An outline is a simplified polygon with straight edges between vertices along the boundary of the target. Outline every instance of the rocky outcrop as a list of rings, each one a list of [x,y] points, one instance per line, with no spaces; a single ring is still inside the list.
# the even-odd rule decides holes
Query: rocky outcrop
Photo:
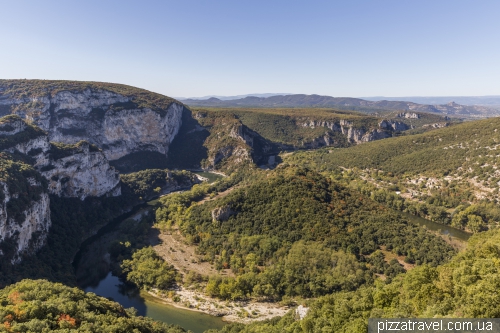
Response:
[[[410,129],[410,126],[402,122],[396,121],[383,120],[377,125],[382,129],[386,129],[394,131],[404,131]]]
[[[219,163],[232,157],[232,164],[239,164],[245,161],[251,161],[251,155],[249,150],[244,147],[227,145],[222,147],[211,153],[208,159],[209,163],[209,168],[216,168]]]
[[[421,127],[426,128],[435,128],[433,129],[441,128],[449,126],[449,123],[445,122],[440,122],[442,123],[438,123],[426,124]]]
[[[296,319],[301,320],[305,318],[309,310],[309,307],[306,307],[302,305],[300,305],[295,309],[295,313]]]
[[[0,137],[7,139],[0,149],[11,153],[18,152],[33,157],[35,160],[35,166],[48,164],[46,152],[49,150],[50,145],[46,133],[25,123],[22,119],[17,116],[9,116],[0,119]]]
[[[8,177],[0,177],[6,181],[0,182],[0,243],[8,241],[16,248],[11,248],[7,254],[9,259],[14,263],[20,260],[21,254],[35,251],[41,247],[44,243],[51,224],[49,193],[65,197],[77,197],[82,200],[89,196],[120,195],[121,191],[119,175],[109,164],[103,152],[86,142],[81,142],[75,145],[51,144],[47,134],[36,127],[28,124],[19,117],[11,116],[0,118],[0,151],[25,155],[31,166],[23,163],[11,161],[9,155],[4,153],[0,162],[0,173],[5,172]],[[0,256],[4,254],[0,249]]]
[[[44,244],[50,225],[49,194],[65,197],[76,197],[82,200],[90,196],[116,196],[121,194],[120,178],[117,171],[109,165],[109,160],[116,160],[133,153],[147,151],[166,155],[171,142],[178,132],[184,108],[182,104],[167,97],[131,87],[109,84],[66,81],[16,80],[0,80],[0,116],[8,115],[0,119],[0,153],[7,157],[0,164],[0,255],[7,254],[14,262],[19,260],[21,254],[38,248]],[[27,155],[19,158],[29,164],[20,163],[9,160],[19,154]],[[16,167],[3,178],[6,166]],[[20,179],[12,180],[13,174]],[[24,177],[26,171],[31,177]]]
[[[419,119],[421,115],[413,112],[404,112],[402,113],[397,114],[397,117],[401,118],[412,119]]]
[[[394,129],[391,122],[387,121],[383,121],[379,124],[379,128],[374,128],[367,130],[361,127],[356,127],[352,121],[345,120],[335,121],[313,120],[308,120],[297,123],[303,127],[317,128],[318,127],[324,127],[333,132],[339,132],[343,134],[349,143],[358,143],[371,141],[391,137],[391,133]],[[318,138],[314,141],[318,144],[312,146],[312,148],[323,145],[328,146],[333,142],[333,139],[326,131],[325,136]],[[395,127],[401,128],[403,123],[399,122],[394,122]]]
[[[86,142],[82,142],[68,149],[72,149],[68,155],[60,158],[52,156],[52,151],[57,148],[53,147],[49,155],[49,164],[39,167],[42,174],[49,182],[49,191],[53,194],[64,197],[77,197],[82,200],[89,196],[99,197],[104,195],[111,196],[117,196],[121,194],[120,180],[119,175],[115,169],[110,166],[103,153]]]
[[[250,154],[253,160],[254,161],[258,161],[268,154],[273,151],[273,146],[258,133],[250,129],[246,126],[242,124],[239,124],[231,129],[229,136],[235,138],[239,140],[251,148],[251,152]]]
[[[115,160],[132,153],[145,150],[167,154],[169,146],[179,129],[184,106],[179,103],[172,103],[164,109],[154,110],[147,107],[142,107],[134,102],[134,98],[103,89],[94,89],[88,88],[81,91],[60,91],[54,94],[47,94],[43,96],[19,98],[13,98],[6,96],[0,100],[0,107],[9,109],[29,122],[47,131],[50,141],[72,144],[85,140],[100,147],[108,160]]]
[[[224,206],[215,208],[211,213],[213,221],[216,222],[220,222],[225,221],[231,216],[235,215],[236,213],[237,212],[233,211],[230,205],[226,205]]]
[[[103,152],[97,148],[84,141],[74,145],[49,144],[48,135],[39,131],[36,127],[27,124],[18,117],[14,116],[5,117],[0,125],[0,136],[11,138],[12,143],[2,150],[12,153],[18,152],[34,158],[34,167],[47,179],[49,192],[56,195],[66,197],[77,197],[82,200],[89,196],[97,196],[108,195],[115,196],[120,195],[119,176],[115,169],[111,167]]]

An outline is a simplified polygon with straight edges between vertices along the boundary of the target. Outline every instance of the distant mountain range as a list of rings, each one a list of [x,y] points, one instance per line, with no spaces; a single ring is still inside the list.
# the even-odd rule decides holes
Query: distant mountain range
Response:
[[[452,102],[463,105],[479,105],[500,107],[500,95],[492,95],[488,96],[420,96],[398,97],[375,96],[367,97],[358,97],[361,99],[371,101],[404,101],[422,104],[428,104],[432,105],[445,104]],[[291,93],[262,93],[258,94],[249,94],[229,96],[215,95],[210,95],[202,97],[193,97],[189,98],[177,97],[178,100],[206,100],[210,98],[216,98],[224,101],[242,99],[246,97],[259,97],[264,98],[276,96],[281,96],[296,95]]]
[[[362,99],[373,101],[380,101],[384,100],[393,101],[410,101],[415,103],[426,104],[446,104],[452,102],[464,105],[475,105],[496,106],[500,106],[500,95],[494,95],[490,96],[438,96],[424,97],[420,96],[406,97],[385,97],[381,96],[371,97],[362,97]]]
[[[367,112],[372,112],[378,110],[396,110],[426,112],[442,114],[461,117],[486,117],[499,115],[500,111],[494,108],[480,105],[463,105],[452,102],[444,104],[421,104],[413,102],[402,101],[380,100],[376,101],[357,98],[337,97],[315,95],[295,94],[293,95],[278,95],[267,97],[248,96],[243,98],[228,100],[223,100],[213,97],[204,100],[198,99],[188,99],[182,100],[183,103],[192,106],[219,107],[331,107],[350,110],[355,110]]]
[[[293,95],[290,93],[262,93],[260,94],[248,94],[242,95],[226,96],[212,95],[201,97],[182,98],[176,97],[176,99],[181,100],[205,100],[211,98],[216,98],[220,100],[234,100],[252,96],[255,97],[270,97],[280,95]]]

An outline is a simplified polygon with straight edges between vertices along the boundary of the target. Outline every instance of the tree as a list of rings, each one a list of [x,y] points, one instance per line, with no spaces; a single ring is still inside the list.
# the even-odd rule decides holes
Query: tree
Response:
[[[474,233],[476,233],[484,229],[485,228],[485,224],[483,220],[480,216],[475,215],[471,214],[473,215],[468,215],[468,217],[467,228],[473,232]]]

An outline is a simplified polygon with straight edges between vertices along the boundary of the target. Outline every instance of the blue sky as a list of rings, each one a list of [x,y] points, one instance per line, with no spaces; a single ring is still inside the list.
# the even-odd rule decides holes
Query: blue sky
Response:
[[[0,78],[28,78],[102,81],[124,83],[169,95],[183,97],[275,92],[318,94],[337,96],[415,96],[500,95],[500,42],[500,1],[422,0],[416,1],[394,0],[294,1],[226,0],[132,1],[44,1],[0,0]]]

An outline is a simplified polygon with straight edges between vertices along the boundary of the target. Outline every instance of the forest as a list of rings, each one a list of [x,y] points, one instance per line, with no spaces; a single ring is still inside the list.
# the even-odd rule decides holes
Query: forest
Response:
[[[396,260],[386,264],[380,251],[381,247],[403,257],[410,264],[437,266],[451,258],[455,251],[440,238],[435,236],[406,220],[392,210],[378,204],[362,194],[351,190],[315,172],[300,167],[284,166],[265,176],[260,175],[247,186],[240,186],[222,199],[197,204],[196,190],[163,198],[156,214],[158,227],[167,230],[175,226],[185,235],[187,241],[197,246],[197,252],[219,269],[231,269],[236,278],[210,278],[205,290],[211,295],[225,299],[240,299],[255,297],[263,299],[278,300],[285,296],[315,297],[340,290],[353,290],[364,284],[372,284],[374,273],[385,273],[388,280],[404,270]],[[221,210],[225,212],[218,217],[213,213]]]
[[[292,311],[283,317],[248,325],[238,324],[227,325],[221,331],[211,330],[206,332],[213,333],[288,332],[316,332],[321,331],[363,333],[367,331],[367,318],[430,318],[434,317],[467,318],[498,318],[500,314],[498,289],[500,285],[498,277],[500,273],[500,230],[493,230],[473,236],[469,241],[467,249],[457,255],[447,263],[436,267],[422,265],[404,274],[399,275],[387,284],[379,281],[372,286],[365,286],[353,291],[333,293],[308,302],[310,310],[306,318],[297,321]]]
[[[71,331],[86,332],[113,332],[128,333],[133,332],[156,333],[178,333],[185,332],[183,328],[154,321],[146,317],[136,316],[134,309],[125,309],[117,303],[91,293],[86,293],[77,288],[71,288],[60,283],[53,283],[46,280],[24,280],[0,290],[0,317],[3,321],[0,325],[0,332],[67,332]]]

